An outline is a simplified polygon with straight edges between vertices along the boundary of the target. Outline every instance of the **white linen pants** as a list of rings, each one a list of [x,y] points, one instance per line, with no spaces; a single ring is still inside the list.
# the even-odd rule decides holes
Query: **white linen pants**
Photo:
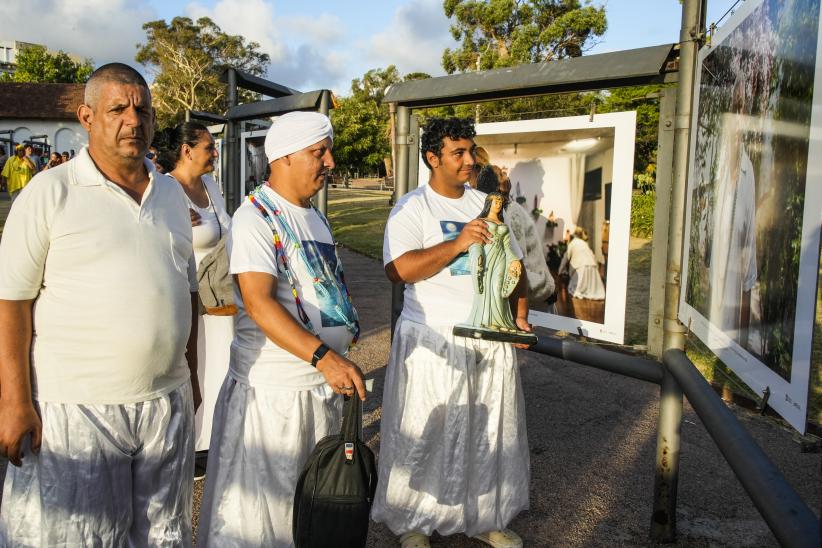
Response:
[[[38,455],[26,454],[21,467],[8,466],[0,512],[0,547],[78,546],[125,547],[174,547],[191,545],[193,454],[193,405],[191,385],[187,382],[165,396],[144,402],[116,405],[88,405],[39,402],[43,429],[41,450]]]
[[[292,527],[292,513],[296,484],[308,457],[318,441],[329,434],[340,432],[343,400],[326,384],[308,390],[298,391],[246,385],[228,375],[222,387],[215,411],[206,478],[198,529],[198,547],[259,547],[276,548],[293,546]]]
[[[504,527],[529,504],[529,453],[525,424],[525,408],[514,348],[509,344],[454,337],[451,327],[434,328],[400,318],[396,327],[384,388],[380,435],[379,478],[372,513],[372,520],[385,523],[397,536],[414,530],[429,536],[435,530],[444,535],[464,533],[470,536]]]

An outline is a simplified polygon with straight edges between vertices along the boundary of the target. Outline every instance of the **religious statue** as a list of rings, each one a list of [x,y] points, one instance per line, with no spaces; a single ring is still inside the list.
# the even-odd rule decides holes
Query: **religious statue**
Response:
[[[510,244],[509,227],[504,224],[504,196],[498,192],[488,193],[483,210],[478,217],[485,221],[492,238],[490,242],[483,244],[475,243],[469,249],[469,258],[474,288],[474,295],[471,312],[466,322],[455,326],[453,332],[457,336],[516,343],[533,344],[537,339],[536,335],[519,329],[514,322],[509,301],[509,297],[517,285],[522,274],[522,263],[514,254]]]

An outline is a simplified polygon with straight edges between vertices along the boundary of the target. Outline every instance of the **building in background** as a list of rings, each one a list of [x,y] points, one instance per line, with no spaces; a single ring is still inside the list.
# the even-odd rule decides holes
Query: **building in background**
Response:
[[[76,112],[83,100],[84,84],[40,83],[2,83],[0,87],[0,144],[19,143],[33,141],[47,145],[42,152],[47,154],[48,150],[62,152],[72,150],[79,151],[87,142],[87,135],[77,119]]]
[[[20,51],[28,47],[46,47],[41,45],[37,44],[13,40],[0,40],[0,73],[13,74],[16,67],[16,58]]]

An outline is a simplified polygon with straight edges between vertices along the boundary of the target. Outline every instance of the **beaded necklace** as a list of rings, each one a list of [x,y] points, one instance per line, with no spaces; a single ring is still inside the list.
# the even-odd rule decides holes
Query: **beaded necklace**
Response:
[[[322,279],[328,277],[316,272],[306,254],[300,239],[296,236],[279,209],[267,195],[266,195],[262,185],[249,194],[249,200],[262,214],[272,231],[275,253],[288,280],[294,297],[299,318],[310,332],[318,335],[304,307],[299,295],[295,281],[295,276],[290,267],[283,243],[274,223],[274,218],[289,241],[298,252],[311,279],[316,292],[322,298],[330,301],[330,295]],[[336,266],[332,282],[340,293],[344,296],[345,310],[339,305],[338,299],[334,299],[335,304],[333,310],[335,316],[344,323],[353,336],[351,346],[357,343],[360,333],[360,328],[357,314],[346,284],[341,262],[332,237],[336,261]],[[326,218],[312,205],[311,207],[323,222],[332,234],[330,225]]]

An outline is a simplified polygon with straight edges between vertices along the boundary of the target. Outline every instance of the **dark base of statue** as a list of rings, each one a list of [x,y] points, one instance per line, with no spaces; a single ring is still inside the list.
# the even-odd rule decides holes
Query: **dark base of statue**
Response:
[[[535,334],[521,331],[517,332],[503,331],[496,330],[464,324],[458,324],[453,329],[453,335],[467,338],[520,344],[531,345],[537,343],[537,337]]]

